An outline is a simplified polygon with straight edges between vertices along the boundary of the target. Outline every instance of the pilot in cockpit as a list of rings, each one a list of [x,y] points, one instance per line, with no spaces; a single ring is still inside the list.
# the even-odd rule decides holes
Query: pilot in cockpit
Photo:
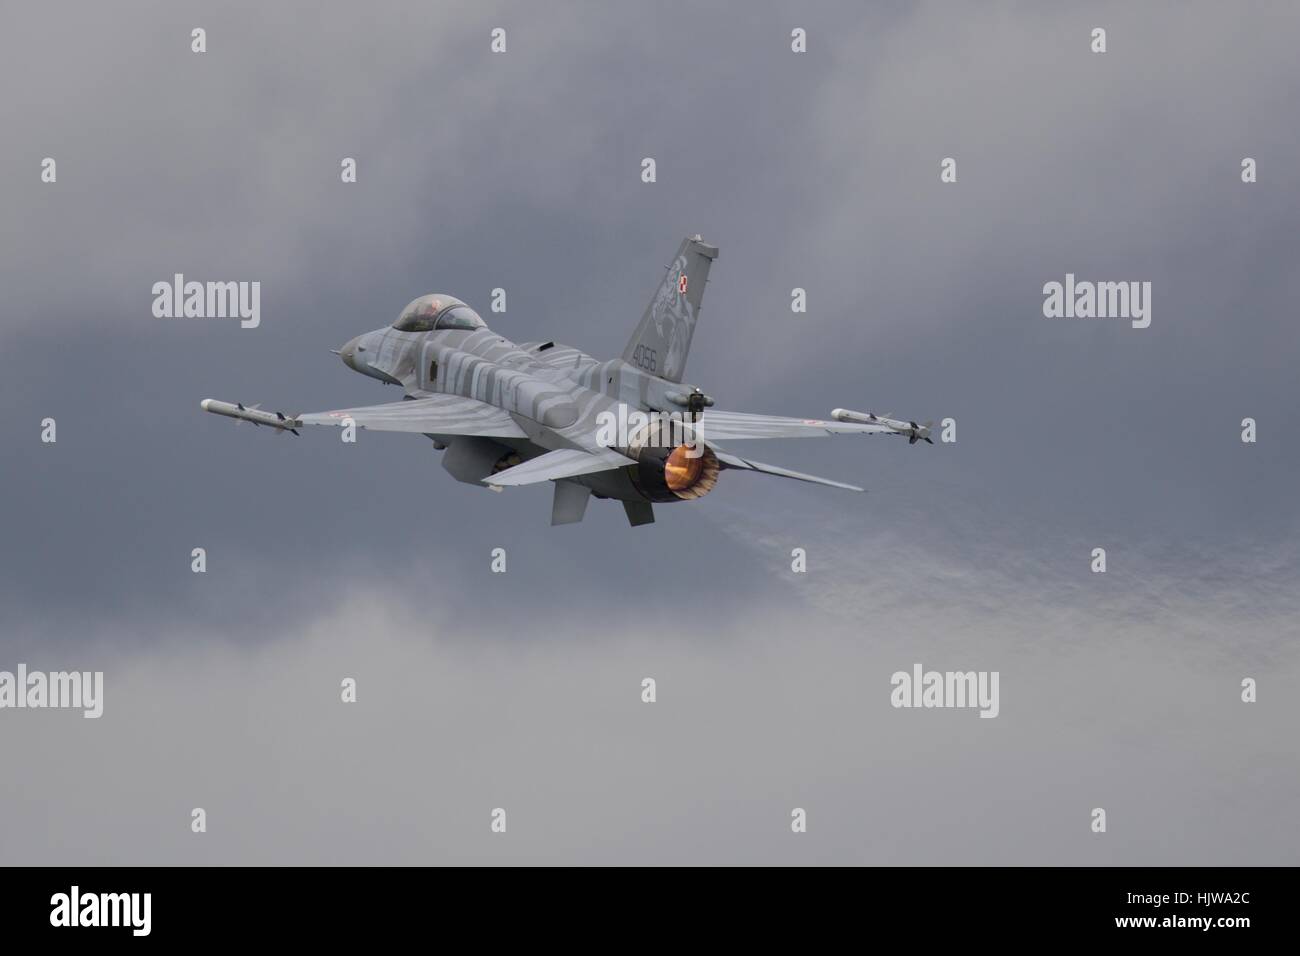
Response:
[[[396,331],[411,332],[427,332],[437,330],[457,330],[470,331],[485,328],[486,324],[476,312],[463,302],[453,297],[437,294],[429,294],[413,300],[402,312],[392,326]]]

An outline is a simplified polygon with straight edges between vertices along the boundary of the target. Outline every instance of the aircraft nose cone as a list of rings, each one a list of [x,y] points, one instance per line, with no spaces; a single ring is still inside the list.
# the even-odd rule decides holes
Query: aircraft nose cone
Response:
[[[354,370],[358,370],[356,359],[358,345],[361,337],[359,336],[349,341],[338,351],[341,359],[345,365]]]

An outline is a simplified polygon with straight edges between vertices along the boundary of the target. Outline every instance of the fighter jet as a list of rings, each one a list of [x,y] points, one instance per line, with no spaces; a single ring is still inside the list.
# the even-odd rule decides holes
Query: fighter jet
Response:
[[[476,311],[458,298],[437,293],[420,296],[405,307],[390,327],[370,331],[347,342],[338,352],[347,368],[403,390],[400,402],[291,415],[209,399],[200,404],[205,411],[296,434],[307,425],[423,434],[442,455],[442,465],[456,480],[494,489],[553,482],[552,526],[582,521],[590,497],[620,500],[632,527],[654,522],[653,505],[698,499],[712,491],[723,470],[756,472],[860,492],[862,488],[763,463],[725,450],[726,443],[759,439],[810,437],[840,434],[907,436],[910,444],[929,440],[930,426],[836,408],[828,421],[716,410],[712,398],[682,379],[716,248],[695,235],[682,242],[621,357],[603,362],[575,348],[548,341],[516,344],[490,329]]]

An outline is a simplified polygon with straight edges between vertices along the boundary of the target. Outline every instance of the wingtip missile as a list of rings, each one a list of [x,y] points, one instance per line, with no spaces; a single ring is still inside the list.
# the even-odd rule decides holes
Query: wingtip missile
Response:
[[[288,431],[299,436],[297,429],[302,423],[297,418],[286,417],[283,413],[262,411],[255,406],[247,407],[240,403],[230,403],[208,398],[201,401],[200,406],[203,411],[248,422],[260,426],[264,425],[280,431]]]
[[[858,412],[841,408],[837,408],[831,411],[831,418],[838,421],[863,424],[877,424],[882,425],[901,435],[907,436],[911,445],[921,440],[933,445],[930,435],[933,420],[921,425],[913,421],[894,420],[886,416],[878,416],[869,412]]]

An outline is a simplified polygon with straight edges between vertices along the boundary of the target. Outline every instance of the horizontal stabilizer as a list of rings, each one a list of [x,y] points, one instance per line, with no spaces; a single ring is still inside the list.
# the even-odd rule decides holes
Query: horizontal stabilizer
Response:
[[[844,489],[859,492],[865,492],[863,488],[853,485],[822,478],[804,473],[738,457],[724,452],[713,446],[713,450],[724,468],[746,470]]]
[[[575,449],[562,449],[549,452],[531,460],[488,476],[482,479],[483,483],[496,486],[518,486],[571,477],[609,470],[635,464],[633,460],[609,449],[592,452]]]

